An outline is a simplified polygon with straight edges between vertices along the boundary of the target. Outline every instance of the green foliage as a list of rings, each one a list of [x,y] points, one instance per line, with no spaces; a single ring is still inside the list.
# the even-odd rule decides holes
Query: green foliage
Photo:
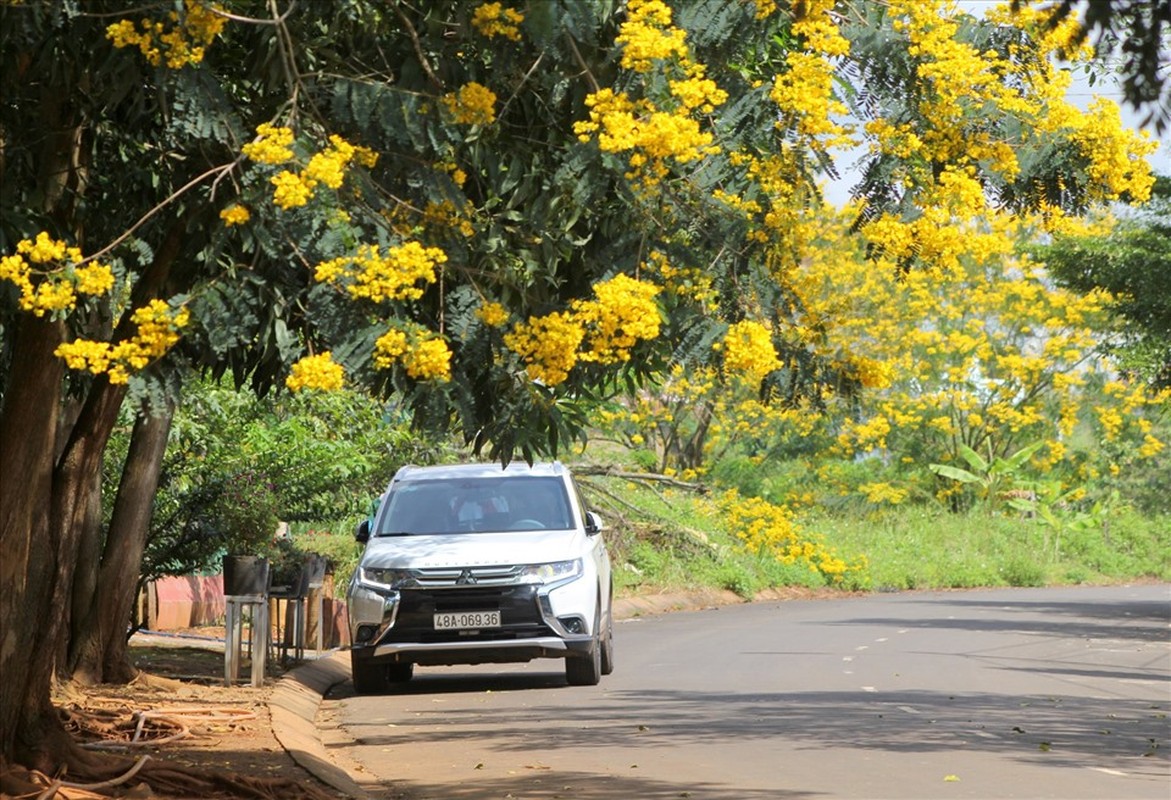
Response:
[[[221,553],[258,554],[279,557],[281,544],[274,541],[278,520],[292,523],[335,519],[344,514],[361,514],[402,463],[430,463],[443,449],[416,435],[405,422],[393,418],[386,407],[359,394],[344,392],[263,399],[214,384],[194,384],[174,421],[143,570],[146,577],[216,568]]]
[[[1043,441],[1031,444],[1004,458],[995,456],[986,459],[965,444],[958,444],[958,452],[971,469],[967,470],[957,466],[942,464],[929,464],[931,471],[940,476],[978,489],[979,496],[991,511],[1004,501],[1003,493],[1010,491],[1018,484],[1020,471],[1034,454],[1047,444]]]
[[[1153,200],[1146,209],[1128,216],[1107,236],[1057,236],[1050,245],[1038,249],[1038,255],[1059,282],[1083,293],[1104,289],[1113,297],[1112,305],[1119,317],[1116,349],[1120,351],[1124,366],[1143,376],[1156,388],[1171,388],[1171,198],[1170,179],[1164,177],[1155,187],[1164,195]]]
[[[865,463],[842,464],[843,469],[821,473],[831,477],[826,495],[837,496],[841,479],[855,487],[851,500],[834,506],[797,504],[796,520],[802,528],[839,553],[865,556],[865,571],[846,571],[840,590],[895,590],[1009,586],[1042,586],[1074,582],[1111,582],[1149,578],[1171,580],[1171,518],[1166,507],[1156,513],[1136,511],[1121,494],[1111,503],[1065,490],[1023,482],[1017,486],[1033,486],[1037,499],[1030,503],[1023,498],[957,514],[930,500],[926,492],[903,503],[876,505],[862,501],[858,485],[892,478],[875,458]],[[745,597],[776,587],[824,588],[825,579],[800,561],[788,564],[767,556],[747,554],[728,532],[729,522],[705,496],[675,490],[659,491],[635,482],[589,475],[583,485],[589,498],[611,526],[607,534],[615,566],[616,588],[621,594],[713,588],[729,589]],[[759,466],[760,482],[776,495],[771,502],[783,502],[786,484],[790,495],[803,495],[808,470],[801,462],[776,465],[766,461]],[[1059,530],[1046,522],[1038,508],[1046,506],[1058,522]]]
[[[764,480],[766,475],[760,468],[759,460],[746,456],[732,455],[719,460],[710,467],[710,479],[720,486],[736,490],[742,495],[752,497],[764,496]]]
[[[342,597],[360,558],[363,546],[354,539],[354,531],[364,516],[354,515],[323,523],[299,523],[290,525],[291,540],[300,552],[317,554],[327,557],[327,571],[332,577],[335,596]]]

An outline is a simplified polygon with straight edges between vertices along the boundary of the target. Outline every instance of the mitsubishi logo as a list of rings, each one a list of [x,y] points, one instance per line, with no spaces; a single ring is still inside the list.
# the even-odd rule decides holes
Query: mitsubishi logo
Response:
[[[456,581],[457,585],[473,585],[477,584],[477,580],[474,575],[471,569],[464,568]]]

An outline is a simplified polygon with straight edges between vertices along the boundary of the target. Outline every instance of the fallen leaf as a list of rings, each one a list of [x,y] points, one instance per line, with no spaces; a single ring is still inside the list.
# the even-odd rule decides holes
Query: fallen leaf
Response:
[[[482,762],[481,763],[477,763],[474,767],[474,769],[479,770],[483,769],[484,765]]]
[[[946,782],[960,782],[960,778],[956,775],[952,774],[954,775],[949,775],[945,776],[943,780]]]
[[[1039,750],[1043,752],[1049,752],[1051,748],[1051,743],[1043,741],[1039,745]]]

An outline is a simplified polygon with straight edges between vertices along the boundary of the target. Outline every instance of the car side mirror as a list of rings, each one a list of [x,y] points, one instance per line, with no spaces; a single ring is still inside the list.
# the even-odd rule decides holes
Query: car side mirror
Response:
[[[604,530],[605,526],[600,516],[591,510],[586,513],[586,533],[590,535],[596,535]]]
[[[364,544],[367,542],[370,537],[370,532],[371,525],[369,519],[365,519],[359,523],[355,531],[354,537],[357,542]]]

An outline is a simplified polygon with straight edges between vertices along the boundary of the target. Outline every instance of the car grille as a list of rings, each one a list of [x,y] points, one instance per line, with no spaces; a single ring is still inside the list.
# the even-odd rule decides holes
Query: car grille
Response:
[[[428,568],[411,570],[411,574],[417,586],[421,588],[492,586],[504,586],[516,584],[523,569],[521,566],[490,566],[486,567],[444,568]]]
[[[426,588],[403,589],[400,593],[399,607],[394,626],[387,630],[380,641],[385,643],[402,642],[425,642],[429,643],[451,641],[467,642],[471,636],[478,641],[503,641],[557,635],[545,623],[540,613],[536,585],[487,586],[478,585],[430,589]],[[501,613],[501,628],[470,631],[434,630],[434,615],[437,612],[488,611],[498,609]]]

